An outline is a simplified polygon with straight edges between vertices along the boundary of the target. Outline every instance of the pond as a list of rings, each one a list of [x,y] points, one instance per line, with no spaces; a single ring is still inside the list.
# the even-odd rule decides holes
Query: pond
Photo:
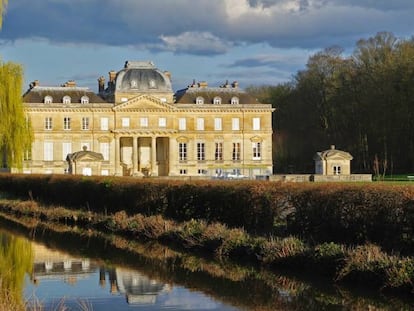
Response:
[[[35,227],[29,230],[1,219],[0,224],[0,290],[12,292],[14,299],[24,301],[38,311],[40,303],[45,310],[80,310],[84,311],[117,310],[294,310],[411,310],[414,305],[412,297],[399,297],[382,295],[375,291],[335,286],[324,280],[298,275],[272,271],[199,257],[152,243],[148,244],[129,241],[116,236],[100,236],[57,229],[53,232]]]

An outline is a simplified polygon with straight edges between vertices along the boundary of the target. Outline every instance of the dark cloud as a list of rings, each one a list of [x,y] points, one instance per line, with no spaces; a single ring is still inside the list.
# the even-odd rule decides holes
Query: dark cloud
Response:
[[[266,43],[274,47],[296,47],[307,48],[324,47],[336,44],[347,47],[362,37],[371,36],[380,31],[389,31],[402,36],[411,36],[414,28],[414,1],[400,0],[217,0],[179,0],[175,1],[155,0],[124,0],[120,1],[106,0],[12,0],[9,4],[0,38],[8,40],[43,38],[55,43],[94,44],[116,46],[132,46],[153,51],[165,51],[201,55],[214,55],[225,53],[233,46],[242,43]]]

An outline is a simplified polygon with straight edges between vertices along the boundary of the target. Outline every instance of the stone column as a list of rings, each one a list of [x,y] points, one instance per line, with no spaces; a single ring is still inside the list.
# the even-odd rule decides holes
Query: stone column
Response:
[[[137,137],[133,136],[133,161],[132,167],[133,171],[132,174],[134,175],[138,173],[138,142],[137,144],[138,139]]]
[[[156,160],[156,156],[157,152],[156,147],[156,136],[152,136],[151,145],[151,176],[158,176],[158,166]]]

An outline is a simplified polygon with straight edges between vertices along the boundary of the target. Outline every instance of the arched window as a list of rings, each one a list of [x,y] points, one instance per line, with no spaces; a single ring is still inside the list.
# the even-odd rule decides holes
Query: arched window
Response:
[[[64,96],[62,100],[63,104],[70,104],[71,102],[71,97],[69,96]]]
[[[237,97],[232,97],[231,99],[231,103],[232,105],[236,105],[239,104],[239,98]]]
[[[203,104],[204,104],[204,98],[200,96],[196,98],[196,104],[200,104],[198,105]]]
[[[217,105],[221,104],[221,98],[217,96],[218,97],[214,97],[213,102],[213,104]]]
[[[82,96],[81,99],[81,104],[88,104],[89,102],[89,98],[86,96]]]
[[[44,102],[46,104],[51,104],[53,102],[53,98],[51,96],[47,95],[46,97],[45,95]]]

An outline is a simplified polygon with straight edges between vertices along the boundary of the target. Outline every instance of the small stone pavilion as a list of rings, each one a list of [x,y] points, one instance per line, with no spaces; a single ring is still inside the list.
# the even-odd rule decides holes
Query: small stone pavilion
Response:
[[[330,149],[321,152],[317,152],[314,157],[315,165],[315,174],[322,175],[351,175],[351,161],[353,158],[351,154],[349,153],[335,148],[335,145],[331,145]]]
[[[101,165],[104,160],[103,155],[100,153],[89,151],[84,147],[83,151],[78,151],[67,155],[66,160],[68,163],[68,172],[69,174],[89,176],[96,175],[101,175]]]
[[[335,148],[335,145],[331,145],[329,149],[321,152],[317,152],[313,158],[315,162],[315,174],[311,178],[312,181],[372,181],[372,174],[351,174],[351,161],[354,157],[349,153]]]

